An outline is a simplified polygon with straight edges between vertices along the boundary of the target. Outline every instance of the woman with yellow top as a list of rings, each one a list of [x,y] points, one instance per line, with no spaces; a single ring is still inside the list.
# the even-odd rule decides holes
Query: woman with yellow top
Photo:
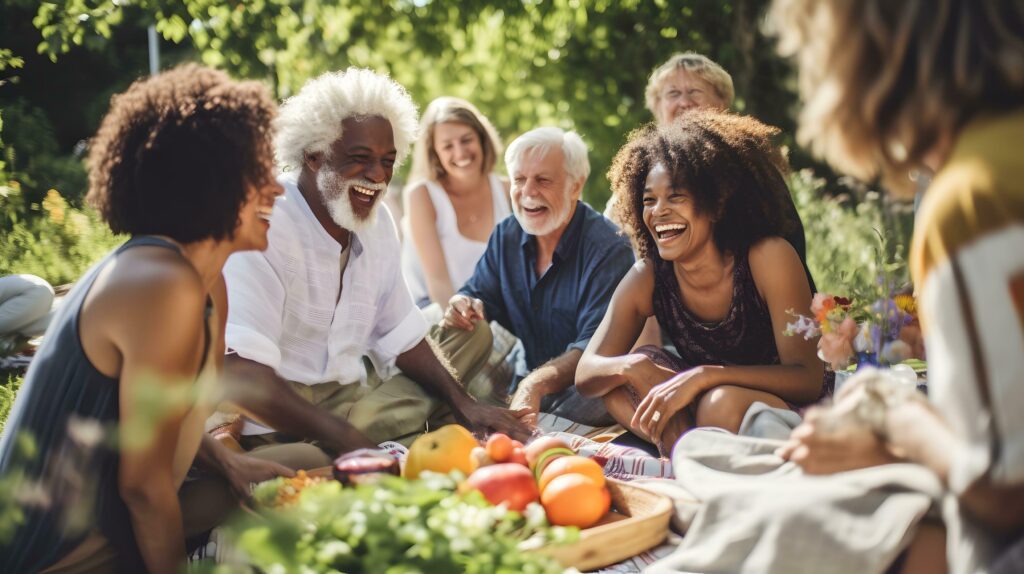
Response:
[[[874,423],[829,429],[812,413],[779,453],[813,473],[830,473],[897,461],[916,462],[933,470],[954,494],[959,510],[946,515],[952,571],[1024,572],[1024,393],[1024,11],[1021,2],[1004,0],[938,0],[926,3],[896,3],[885,0],[775,0],[769,19],[780,34],[780,51],[797,59],[804,106],[799,139],[840,169],[869,181],[880,175],[893,191],[913,191],[910,176],[916,171],[935,172],[917,216],[910,261],[929,360],[929,398],[875,390],[886,398]],[[916,553],[930,542],[942,540],[919,535],[907,558],[908,568],[921,556],[943,557],[941,550]],[[862,400],[871,393],[844,391],[838,402]]]

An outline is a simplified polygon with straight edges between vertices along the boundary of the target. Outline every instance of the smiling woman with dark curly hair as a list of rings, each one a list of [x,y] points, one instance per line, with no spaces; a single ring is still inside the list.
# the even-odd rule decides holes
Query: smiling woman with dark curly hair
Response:
[[[236,251],[266,248],[269,216],[281,189],[272,176],[271,124],[276,108],[263,86],[253,82],[236,83],[221,72],[189,65],[138,82],[112,100],[111,107],[89,149],[90,198],[112,229],[132,238],[85,274],[65,299],[22,385],[0,444],[0,474],[20,473],[37,484],[48,505],[24,507],[24,519],[0,553],[0,570],[5,572],[66,571],[176,572],[185,558],[185,536],[179,490],[202,442],[202,461],[234,483],[245,484],[290,471],[282,466],[233,454],[204,435],[203,425],[211,407],[201,396],[199,380],[211,381],[223,356],[226,291],[221,272],[226,259]],[[34,438],[37,454],[27,462],[17,461],[17,438],[24,433]],[[120,449],[112,449],[120,431]],[[139,445],[128,439],[146,437]]]
[[[694,426],[719,426],[736,432],[748,407],[757,400],[781,408],[810,404],[823,394],[824,369],[812,341],[783,336],[789,309],[806,308],[811,294],[806,274],[793,247],[783,239],[788,222],[779,199],[786,188],[778,167],[781,159],[768,140],[777,130],[748,117],[704,110],[690,112],[669,127],[647,127],[635,132],[616,156],[609,174],[621,218],[641,259],[620,283],[606,314],[578,366],[576,383],[583,395],[602,396],[614,418],[667,453],[681,433]],[[679,355],[649,345],[629,353],[648,317],[655,316]]]

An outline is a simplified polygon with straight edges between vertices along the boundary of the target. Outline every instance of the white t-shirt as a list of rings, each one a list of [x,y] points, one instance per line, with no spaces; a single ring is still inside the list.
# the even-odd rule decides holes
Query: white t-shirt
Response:
[[[384,204],[378,207],[375,224],[357,235],[353,234],[351,253],[342,278],[341,246],[319,223],[295,184],[296,177],[292,172],[278,178],[286,193],[277,199],[271,221],[268,250],[262,252],[252,251],[232,254],[224,268],[229,298],[229,312],[226,331],[226,346],[243,357],[270,366],[284,379],[307,385],[336,381],[343,384],[366,381],[367,373],[361,357],[367,356],[381,377],[386,379],[398,373],[394,359],[424,339],[430,327],[415,305],[399,270],[400,244],[390,212]]]
[[[478,261],[486,250],[487,242],[473,240],[465,237],[459,232],[456,214],[450,199],[442,187],[435,182],[423,181],[436,212],[436,227],[452,286],[456,291],[465,284],[472,275]],[[404,242],[402,256],[402,270],[414,300],[422,305],[429,297],[425,277],[420,259],[412,238],[408,214],[402,220]],[[498,176],[491,173],[489,179],[492,195],[494,226],[511,214],[505,188]]]

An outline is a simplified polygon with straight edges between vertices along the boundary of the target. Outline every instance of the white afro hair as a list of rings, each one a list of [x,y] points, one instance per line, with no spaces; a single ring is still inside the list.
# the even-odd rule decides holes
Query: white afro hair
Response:
[[[418,121],[416,106],[405,88],[387,76],[368,69],[352,67],[343,72],[329,72],[307,82],[297,94],[284,101],[276,121],[277,134],[275,140],[277,159],[282,169],[301,168],[305,152],[317,152],[328,153],[332,143],[342,137],[342,121],[348,118],[380,116],[388,120],[392,126],[397,154],[395,167],[404,162],[417,135]]]

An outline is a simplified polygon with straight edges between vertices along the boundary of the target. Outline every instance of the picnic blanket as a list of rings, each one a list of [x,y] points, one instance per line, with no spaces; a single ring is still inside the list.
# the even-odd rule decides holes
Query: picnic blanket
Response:
[[[640,449],[608,442],[626,431],[619,425],[609,427],[591,427],[577,423],[543,412],[538,418],[538,426],[547,435],[560,438],[579,454],[593,459],[603,466],[605,475],[619,480],[630,481],[640,478],[652,478],[669,479],[673,477],[672,465],[669,460],[656,457]]]
[[[884,571],[912,539],[918,522],[935,507],[944,490],[936,475],[917,465],[894,464],[817,477],[804,475],[798,466],[773,455],[781,441],[738,436],[714,429],[698,429],[683,436],[673,451],[674,481],[643,481],[644,486],[669,495],[677,503],[673,526],[686,534],[676,549],[645,571],[649,572],[803,572],[812,564],[815,572],[826,574],[864,574]]]

